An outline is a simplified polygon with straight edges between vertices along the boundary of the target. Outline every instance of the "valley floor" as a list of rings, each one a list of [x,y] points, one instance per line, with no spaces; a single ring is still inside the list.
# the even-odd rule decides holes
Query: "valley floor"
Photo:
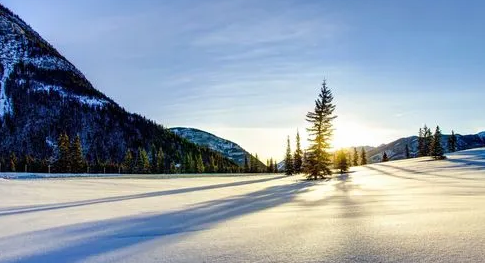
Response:
[[[423,158],[378,164],[355,168],[353,172],[326,182],[307,182],[298,177],[268,176],[164,179],[101,179],[87,178],[44,180],[0,180],[0,262],[481,262],[485,261],[485,148],[451,154],[447,160],[435,161]]]

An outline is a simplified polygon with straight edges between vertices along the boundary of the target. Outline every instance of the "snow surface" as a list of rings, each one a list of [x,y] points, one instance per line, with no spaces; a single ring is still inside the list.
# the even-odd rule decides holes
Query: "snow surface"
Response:
[[[485,256],[485,149],[476,149],[456,153],[441,161],[422,158],[377,164],[357,168],[351,173],[337,177],[330,181],[308,182],[296,177],[269,176],[204,178],[183,178],[162,180],[144,179],[85,179],[0,180],[0,262],[427,262],[484,262]]]

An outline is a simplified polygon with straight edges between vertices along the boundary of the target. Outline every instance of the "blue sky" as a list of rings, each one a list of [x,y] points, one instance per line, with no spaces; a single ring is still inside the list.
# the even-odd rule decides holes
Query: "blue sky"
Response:
[[[485,86],[485,21],[483,1],[388,1],[300,1],[296,0],[262,1],[251,0],[221,1],[84,0],[80,1],[46,0],[2,0],[3,4],[19,15],[81,70],[96,87],[130,111],[140,113],[168,127],[183,126],[200,128],[234,141],[265,158],[270,157],[282,159],[286,135],[294,135],[297,128],[304,134],[306,112],[311,109],[324,76],[334,93],[337,111],[335,147],[359,144],[375,145],[413,134],[426,122],[430,127],[439,124],[446,134],[452,129],[463,134],[485,130]]]

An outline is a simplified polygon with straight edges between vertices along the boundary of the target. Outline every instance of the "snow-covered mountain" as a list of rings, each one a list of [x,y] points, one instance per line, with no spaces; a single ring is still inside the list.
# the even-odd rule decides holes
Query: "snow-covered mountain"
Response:
[[[148,150],[152,147],[162,148],[166,157],[166,162],[180,163],[185,155],[202,155],[204,162],[208,163],[211,156],[223,166],[236,167],[235,163],[210,150],[195,145],[175,135],[161,126],[139,115],[127,112],[111,99],[93,87],[81,72],[19,17],[0,4],[0,136],[2,140],[0,144],[0,161],[12,153],[20,157],[28,155],[38,159],[47,159],[55,156],[57,138],[60,133],[67,133],[69,137],[80,136],[85,154],[89,162],[120,163],[128,149],[133,150],[144,148]]]
[[[245,157],[252,155],[237,144],[233,142],[219,137],[215,135],[198,129],[192,128],[179,127],[175,127],[170,129],[172,132],[186,139],[199,145],[207,147],[213,150],[221,153],[228,158],[240,165],[244,165]],[[261,162],[260,165],[265,166]]]
[[[381,145],[368,151],[367,154],[370,162],[373,163],[380,162],[385,151],[391,160],[397,160],[405,158],[405,148],[407,144],[410,151],[411,156],[416,156],[418,152],[418,136],[410,136],[412,137],[401,138],[390,143]],[[485,132],[479,132],[481,133],[470,135],[456,135],[457,139],[457,150],[463,150],[482,147],[485,147]],[[450,135],[442,135],[442,144],[446,152],[447,150],[447,142]]]

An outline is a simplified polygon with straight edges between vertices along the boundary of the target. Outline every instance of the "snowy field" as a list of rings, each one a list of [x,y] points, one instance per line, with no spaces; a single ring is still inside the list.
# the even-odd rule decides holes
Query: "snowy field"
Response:
[[[77,178],[73,179],[21,180],[0,180],[0,262],[294,262],[485,262],[485,148],[457,153],[442,161],[431,161],[425,158],[385,163],[356,168],[353,172],[326,182],[305,182],[296,177],[266,176],[160,179]]]

